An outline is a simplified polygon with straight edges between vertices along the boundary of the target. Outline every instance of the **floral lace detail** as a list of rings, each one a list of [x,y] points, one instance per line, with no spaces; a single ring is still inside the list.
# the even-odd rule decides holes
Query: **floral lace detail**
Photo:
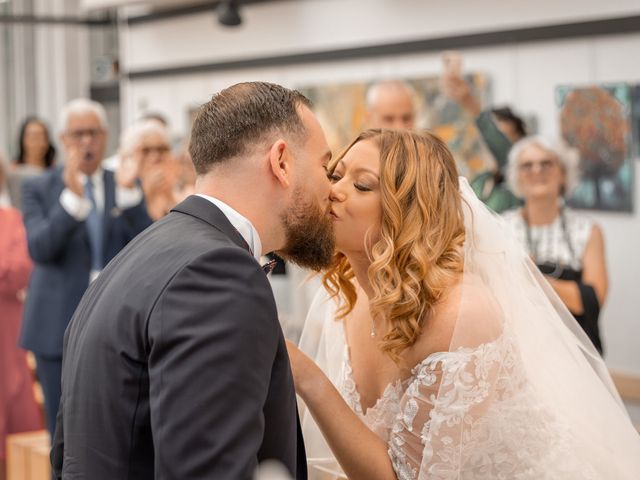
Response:
[[[571,454],[571,432],[567,425],[552,417],[536,397],[535,393],[528,383],[512,344],[503,336],[497,340],[472,349],[464,348],[454,352],[442,352],[431,355],[413,369],[414,379],[405,392],[400,410],[393,425],[389,447],[389,455],[399,480],[429,479],[433,480],[456,479],[585,479],[596,478],[592,468],[574,460]],[[421,449],[409,444],[415,439],[420,439]],[[421,422],[416,420],[420,409],[424,411]]]
[[[526,380],[526,376],[516,351],[506,335],[502,335],[498,340],[472,348],[461,348],[454,352],[439,352],[431,354],[413,368],[409,379],[390,383],[374,406],[363,413],[360,396],[354,379],[347,345],[344,352],[342,374],[338,387],[345,400],[371,430],[388,443],[388,452],[398,480],[509,479],[591,479],[596,477],[592,468],[575,460],[571,455],[572,435],[569,427],[550,415]]]
[[[364,414],[362,410],[360,394],[357,390],[350,361],[348,346],[345,345],[343,356],[343,364],[342,373],[338,387],[341,394],[347,403],[360,417],[364,417]]]
[[[361,400],[353,375],[353,370],[351,366],[348,346],[345,346],[343,358],[343,364],[342,373],[338,388],[341,394],[347,403],[369,428],[385,441],[388,441],[390,432],[399,410],[400,399],[403,394],[403,389],[402,382],[398,381],[391,383],[386,387],[382,395],[373,406],[367,409],[366,413],[363,412]]]

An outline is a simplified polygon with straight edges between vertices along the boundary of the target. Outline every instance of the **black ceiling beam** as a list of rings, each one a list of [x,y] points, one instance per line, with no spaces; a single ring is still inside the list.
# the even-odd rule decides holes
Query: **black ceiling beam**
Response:
[[[204,13],[212,13],[222,1],[218,0],[214,1],[210,1],[204,2],[200,2],[178,7],[169,8],[162,8],[147,14],[130,17],[126,19],[126,23],[130,26],[134,26],[157,21],[172,19],[176,17]],[[292,1],[290,0],[237,0],[238,6],[241,7],[245,5],[264,3],[272,3],[276,1]]]
[[[514,29],[435,38],[350,48],[300,53],[293,53],[267,57],[261,57],[173,67],[130,71],[125,75],[131,79],[152,78],[156,77],[207,72],[290,65],[319,62],[356,59],[365,57],[372,58],[382,56],[491,46],[549,40],[556,40],[581,37],[640,32],[640,16],[627,17]]]
[[[8,24],[35,25],[39,24],[60,25],[88,26],[93,27],[98,27],[113,26],[115,23],[115,18],[89,18],[65,16],[22,15],[6,14],[0,14],[0,24]]]

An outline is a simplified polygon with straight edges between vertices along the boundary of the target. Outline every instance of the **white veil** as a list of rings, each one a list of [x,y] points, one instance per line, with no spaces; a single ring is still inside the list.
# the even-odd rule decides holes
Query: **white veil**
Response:
[[[428,384],[424,380],[406,391],[413,396],[402,400],[389,442],[394,467],[406,461],[414,475],[400,478],[457,479],[509,478],[616,479],[640,479],[640,437],[633,427],[602,359],[584,332],[511,234],[507,225],[478,200],[465,179],[460,178],[460,188],[466,228],[464,277],[460,305],[449,349],[436,372],[437,381]],[[323,291],[318,293],[311,307],[300,341],[300,348],[315,360],[340,391],[345,343],[342,323],[335,320],[336,303]],[[310,415],[305,411],[302,420],[309,461],[331,464],[332,455]],[[409,419],[406,414],[408,405],[413,408]],[[416,442],[407,436],[410,430]]]

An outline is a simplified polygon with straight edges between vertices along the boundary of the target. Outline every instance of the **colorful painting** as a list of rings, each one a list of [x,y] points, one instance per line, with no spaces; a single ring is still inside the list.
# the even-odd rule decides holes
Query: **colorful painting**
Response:
[[[461,107],[447,98],[441,91],[440,77],[429,77],[406,79],[415,90],[418,104],[416,128],[429,129],[446,141],[452,151],[457,162],[460,173],[471,178],[492,166],[493,159],[481,139],[473,118],[465,114]],[[331,84],[298,88],[314,103],[314,109],[327,135],[328,142],[334,152],[339,152],[361,131],[366,128],[366,113],[365,96],[370,82],[344,84]],[[472,74],[465,77],[475,95],[484,104],[488,103],[490,85],[486,76],[482,74]]]
[[[635,146],[635,154],[638,160],[640,160],[640,85],[635,85],[632,90],[632,100],[633,134]]]
[[[581,87],[561,86],[556,89],[556,101],[560,109],[560,126],[563,139],[580,151],[580,182],[569,198],[569,204],[574,207],[588,209],[631,212],[633,208],[632,198],[634,167],[631,134],[631,88],[625,84],[602,85],[604,86]]]

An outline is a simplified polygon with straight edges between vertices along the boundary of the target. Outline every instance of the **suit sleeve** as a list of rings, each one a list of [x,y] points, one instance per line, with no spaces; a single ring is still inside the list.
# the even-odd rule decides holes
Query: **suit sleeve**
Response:
[[[73,218],[62,206],[58,199],[52,207],[46,208],[46,200],[43,193],[43,185],[41,177],[23,182],[23,205],[24,223],[26,228],[29,253],[35,262],[47,263],[56,259],[64,250],[67,240],[74,230],[84,223]]]
[[[164,479],[212,478],[221,479],[250,479],[257,465],[257,454],[262,442],[264,430],[263,408],[268,392],[272,367],[276,354],[280,332],[275,304],[266,276],[248,253],[236,248],[227,248],[206,254],[182,269],[169,283],[151,315],[148,326],[150,345],[149,370],[151,419],[157,471],[162,471]]]
[[[496,162],[498,169],[501,170],[507,165],[509,152],[512,146],[512,142],[499,130],[493,118],[490,110],[485,110],[476,118],[476,125],[486,145],[491,152]]]
[[[64,455],[64,442],[63,425],[64,405],[63,407],[64,398],[61,396],[58,412],[56,416],[56,423],[54,435],[51,441],[50,461],[52,468],[52,477],[56,480],[62,480],[62,474]]]

